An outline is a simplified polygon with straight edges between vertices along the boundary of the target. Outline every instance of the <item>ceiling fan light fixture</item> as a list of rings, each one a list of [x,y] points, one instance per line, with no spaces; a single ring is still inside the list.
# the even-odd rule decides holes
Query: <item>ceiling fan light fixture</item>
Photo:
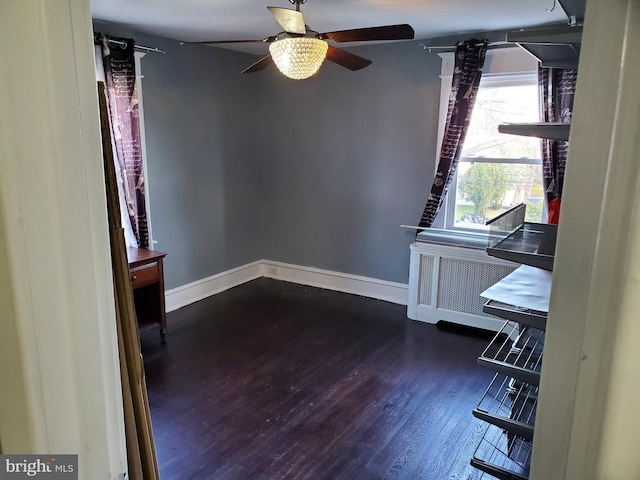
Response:
[[[286,76],[293,79],[306,79],[313,75],[318,71],[326,56],[328,48],[328,44],[324,41],[313,37],[291,37],[274,41],[269,46],[269,50],[272,58],[278,69]]]

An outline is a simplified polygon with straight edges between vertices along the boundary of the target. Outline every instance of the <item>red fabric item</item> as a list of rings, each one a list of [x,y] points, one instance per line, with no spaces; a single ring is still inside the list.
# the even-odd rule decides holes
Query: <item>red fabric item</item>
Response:
[[[549,224],[558,224],[559,222],[560,211],[561,199],[557,198],[551,201],[550,201],[548,206],[549,210],[548,221]]]

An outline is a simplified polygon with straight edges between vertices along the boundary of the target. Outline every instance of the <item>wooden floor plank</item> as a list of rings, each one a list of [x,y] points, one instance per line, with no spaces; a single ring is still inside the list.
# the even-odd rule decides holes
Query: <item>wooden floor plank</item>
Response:
[[[474,330],[447,329],[408,320],[405,307],[371,299],[261,278],[169,314],[167,339],[162,343],[154,331],[144,331],[141,337],[160,472],[162,480],[210,479],[249,480],[419,479],[434,480],[476,480],[481,476],[468,462],[479,439],[480,423],[471,414],[493,374],[477,365],[477,359],[490,337]]]

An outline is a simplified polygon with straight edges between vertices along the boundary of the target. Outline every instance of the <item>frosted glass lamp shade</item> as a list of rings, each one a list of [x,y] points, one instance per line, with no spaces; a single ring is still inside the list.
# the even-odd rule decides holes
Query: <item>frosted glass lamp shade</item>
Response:
[[[325,41],[309,37],[294,37],[281,39],[271,43],[269,47],[270,53],[278,69],[286,76],[293,79],[304,79],[309,77],[316,73],[322,64],[327,54],[328,45]]]

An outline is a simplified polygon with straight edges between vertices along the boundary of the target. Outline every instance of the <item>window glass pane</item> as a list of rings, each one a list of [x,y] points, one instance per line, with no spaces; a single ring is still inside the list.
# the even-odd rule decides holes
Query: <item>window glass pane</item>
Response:
[[[488,81],[480,87],[460,160],[455,187],[455,203],[452,227],[457,228],[486,230],[485,222],[519,203],[527,203],[527,222],[541,222],[543,218],[544,198],[540,160],[540,138],[502,134],[497,130],[500,123],[527,123],[539,121],[537,81],[533,78],[519,83],[493,83]],[[525,163],[518,163],[524,159],[530,159]]]
[[[538,105],[538,89],[536,84],[523,85],[486,87],[481,85],[477,97],[462,153],[462,157],[509,158],[540,158],[540,140],[536,138],[502,134],[498,132],[498,124],[506,123],[539,122]]]
[[[542,171],[540,165],[509,163],[475,162],[461,162],[458,167],[454,227],[460,228],[487,229],[484,223],[510,208],[520,203],[527,203],[526,220],[530,222],[541,222],[544,206],[542,180]]]

